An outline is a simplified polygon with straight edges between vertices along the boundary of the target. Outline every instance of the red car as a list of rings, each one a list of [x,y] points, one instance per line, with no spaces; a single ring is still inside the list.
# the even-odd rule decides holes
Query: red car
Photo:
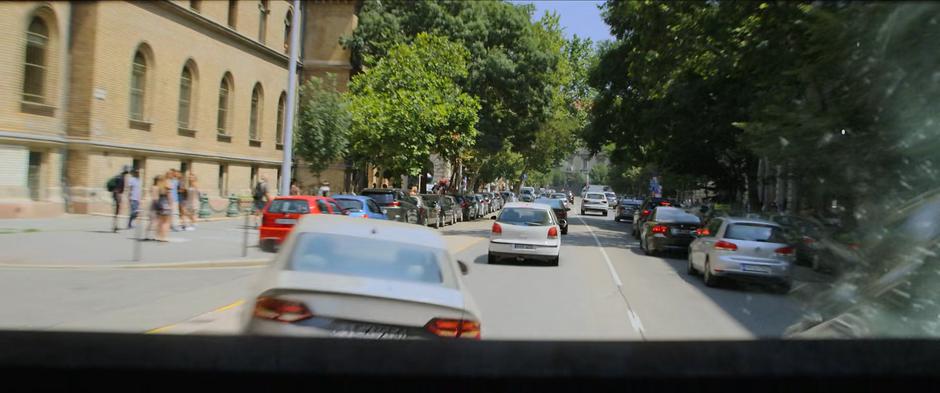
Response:
[[[265,251],[274,251],[284,240],[301,217],[307,214],[345,214],[339,204],[332,198],[319,196],[281,196],[273,199],[266,205],[262,212],[262,220],[259,232],[259,247]]]

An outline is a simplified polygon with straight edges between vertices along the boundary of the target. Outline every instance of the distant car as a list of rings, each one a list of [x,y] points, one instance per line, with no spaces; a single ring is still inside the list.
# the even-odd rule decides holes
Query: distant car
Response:
[[[558,224],[561,229],[561,234],[567,234],[568,232],[567,212],[571,210],[567,205],[567,199],[541,198],[534,200],[534,203],[547,205],[551,207],[558,221]]]
[[[666,206],[660,206],[655,208],[649,219],[644,224],[640,236],[640,246],[647,255],[653,255],[661,251],[687,251],[690,243],[694,240],[693,233],[701,227],[700,218],[678,208]]]
[[[403,190],[388,188],[369,188],[361,191],[360,195],[367,196],[375,200],[377,204],[385,210],[389,220],[404,222],[408,223],[419,224],[419,213],[417,207],[413,201],[409,199],[407,195]]]
[[[381,207],[371,198],[363,196],[343,195],[336,195],[332,197],[346,212],[348,216],[356,218],[370,218],[387,220],[387,216],[382,211]]]
[[[780,225],[783,229],[790,243],[793,244],[796,250],[796,263],[802,265],[808,266],[815,270],[819,270],[823,268],[826,261],[824,250],[823,240],[828,237],[829,232],[823,223],[811,218],[791,215],[775,214],[768,217],[768,219]]]
[[[444,209],[450,212],[449,216],[451,217],[448,223],[451,225],[463,220],[462,208],[456,201],[454,197],[450,195],[444,195],[440,197],[443,204]]]
[[[558,266],[561,243],[559,222],[550,206],[542,204],[518,202],[507,204],[495,219],[491,229],[488,257],[488,263],[495,264],[507,258],[511,258],[517,261],[523,261],[535,259],[544,261],[553,266]]]
[[[342,209],[332,198],[317,196],[278,196],[269,202],[262,210],[262,219],[259,228],[259,247],[264,251],[273,252],[284,240],[302,216],[313,214],[343,214]]]
[[[260,275],[240,323],[242,333],[260,335],[379,339],[481,339],[480,312],[461,278],[469,269],[466,263],[453,260],[441,235],[427,228],[384,220],[359,220],[325,215],[307,217],[299,223],[274,260]]]
[[[781,292],[789,292],[792,283],[791,272],[795,257],[795,249],[787,243],[783,228],[771,221],[730,217],[716,217],[711,220],[706,227],[697,231],[697,237],[689,246],[688,269],[689,274],[703,273],[706,286],[717,286],[722,279],[728,279],[767,282],[772,283]]]
[[[473,203],[471,197],[467,195],[453,195],[456,202],[460,207],[461,211],[461,217],[460,221],[467,221],[474,220],[476,217],[475,213],[472,207]]]
[[[615,207],[618,202],[618,200],[617,195],[613,192],[605,192],[604,194],[607,199],[609,208],[612,209]]]
[[[430,225],[439,228],[449,223],[452,218],[452,210],[446,209],[440,200],[440,195],[434,194],[421,194],[415,198],[419,198],[426,211],[426,225]]]
[[[536,197],[534,194],[522,194],[519,198],[520,203],[521,202],[528,202],[530,203],[535,201]]]
[[[654,198],[649,198],[645,199],[640,207],[635,210],[633,222],[633,230],[632,232],[633,236],[639,239],[640,230],[643,224],[655,208],[659,206],[674,206],[675,202],[667,198],[660,198],[656,197]]]
[[[548,198],[553,199],[562,200],[565,206],[565,207],[570,209],[570,207],[567,195],[563,193],[556,193],[549,194]]]
[[[615,209],[615,213],[614,220],[617,222],[625,221],[628,222],[633,222],[634,218],[634,214],[636,210],[640,207],[642,201],[638,201],[629,199],[620,199]]]
[[[605,195],[599,192],[587,192],[583,198],[581,204],[581,215],[585,215],[586,212],[595,211],[601,212],[604,216],[608,216],[608,201]]]
[[[513,202],[517,202],[519,200],[518,199],[514,193],[510,191],[503,191],[500,193],[505,203]]]

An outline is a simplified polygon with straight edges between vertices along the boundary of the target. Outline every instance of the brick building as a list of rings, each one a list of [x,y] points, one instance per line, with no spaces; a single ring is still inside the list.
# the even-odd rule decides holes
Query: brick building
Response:
[[[0,44],[0,156],[0,218],[48,216],[68,211],[78,213],[110,211],[111,201],[104,184],[125,165],[140,168],[144,183],[173,167],[197,175],[200,191],[207,193],[217,209],[223,208],[227,194],[247,195],[260,176],[276,183],[283,155],[281,134],[287,89],[288,51],[292,4],[285,0],[94,2],[0,2],[0,26],[7,32]],[[304,3],[302,43],[304,77],[332,71],[345,83],[349,76],[349,55],[338,43],[339,36],[350,33],[356,24],[355,1],[320,1]]]

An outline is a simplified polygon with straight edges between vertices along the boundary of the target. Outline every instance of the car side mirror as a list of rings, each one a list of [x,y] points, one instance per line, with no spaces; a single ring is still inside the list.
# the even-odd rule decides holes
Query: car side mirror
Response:
[[[469,271],[469,266],[465,262],[458,260],[457,263],[460,271],[462,275],[468,275]]]

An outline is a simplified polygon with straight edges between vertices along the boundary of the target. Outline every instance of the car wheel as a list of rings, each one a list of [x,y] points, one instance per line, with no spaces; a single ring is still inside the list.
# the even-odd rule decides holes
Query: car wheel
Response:
[[[603,211],[603,216],[606,217],[608,216],[608,211],[604,210],[606,211]]]
[[[568,233],[568,228],[567,226],[561,229],[561,233],[564,235]]]
[[[620,219],[618,217],[614,217],[614,221],[616,222],[620,222]]]
[[[693,264],[692,256],[691,252],[688,253],[687,274],[692,275],[696,275],[697,273]]]
[[[550,260],[549,261],[549,265],[552,266],[556,267],[559,266],[559,261],[560,257],[557,256]]]
[[[714,287],[718,286],[718,278],[711,273],[710,262],[706,259],[704,267],[704,275],[703,280],[706,286],[710,287]]]
[[[435,221],[434,227],[438,229],[441,227],[441,217],[440,219],[439,215]]]
[[[487,260],[488,264],[493,265],[497,264],[498,260],[494,254],[490,253],[488,253],[488,255]]]
[[[580,211],[580,215],[583,215],[581,216],[585,215],[585,211],[583,209]]]

